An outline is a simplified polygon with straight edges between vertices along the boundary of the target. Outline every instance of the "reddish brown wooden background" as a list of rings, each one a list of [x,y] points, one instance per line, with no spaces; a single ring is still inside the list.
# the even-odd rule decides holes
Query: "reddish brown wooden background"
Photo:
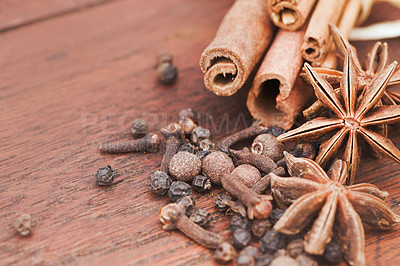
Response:
[[[217,139],[250,124],[251,118],[245,107],[247,88],[230,98],[216,97],[204,88],[198,64],[199,56],[213,36],[224,14],[233,0],[120,0],[116,1],[94,0],[48,0],[26,1],[2,0],[0,4],[0,234],[0,264],[100,264],[175,264],[179,265],[212,264],[211,253],[195,244],[179,233],[163,231],[157,217],[158,209],[168,202],[167,198],[153,195],[148,188],[148,174],[159,166],[162,154],[132,154],[109,156],[99,154],[96,149],[99,142],[130,139],[128,131],[130,122],[137,117],[145,117],[154,131],[175,119],[180,108],[192,107],[202,113],[201,123],[212,130]],[[400,166],[387,159],[374,160],[369,157],[362,162],[359,181],[370,181],[391,194],[387,202],[400,214]],[[400,260],[399,231],[366,233],[366,252],[369,265],[394,264]],[[180,72],[179,80],[174,86],[164,87],[157,82],[154,70],[155,55],[160,49],[172,52]],[[227,228],[228,219],[217,212],[212,203],[219,189],[203,196],[196,194],[197,205],[215,213],[209,229],[230,237]],[[122,182],[110,188],[99,188],[93,180],[97,168],[109,164],[119,171]],[[33,235],[28,238],[17,237],[11,225],[21,213],[30,213],[36,225]],[[370,21],[379,20],[387,16],[399,17],[399,11],[381,4],[375,11]],[[388,41],[392,58],[400,61],[400,39]],[[360,56],[364,56],[374,42],[359,42]],[[396,135],[395,142],[400,149],[400,138]]]

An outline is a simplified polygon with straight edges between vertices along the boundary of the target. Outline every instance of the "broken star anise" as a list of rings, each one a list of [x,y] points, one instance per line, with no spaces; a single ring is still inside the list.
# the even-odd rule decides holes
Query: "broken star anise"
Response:
[[[380,134],[382,125],[393,123],[400,121],[400,105],[382,106],[377,106],[385,91],[386,85],[392,76],[397,66],[397,62],[392,63],[373,78],[371,82],[367,84],[363,90],[358,90],[359,82],[354,63],[349,51],[346,51],[344,63],[344,69],[340,86],[340,99],[330,84],[316,72],[309,64],[305,63],[305,68],[309,76],[317,98],[321,101],[324,106],[332,111],[332,115],[328,118],[324,117],[319,117],[307,122],[301,126],[279,136],[277,140],[284,141],[313,141],[333,131],[338,131],[332,136],[320,145],[319,152],[315,160],[319,164],[324,167],[339,151],[342,146],[343,142],[348,141],[344,153],[343,158],[347,163],[350,170],[348,184],[353,184],[356,171],[358,167],[360,159],[360,147],[356,136],[361,135],[372,148],[376,152],[390,157],[400,163],[400,152],[392,142],[385,136]]]
[[[377,42],[368,54],[365,63],[365,69],[363,69],[357,55],[357,51],[340,33],[336,26],[330,23],[330,30],[339,56],[344,57],[347,50],[349,50],[354,63],[355,72],[359,80],[359,88],[361,89],[365,86],[383,70],[387,67],[389,59],[388,56],[388,46],[386,42],[385,43]],[[343,73],[342,71],[320,67],[316,67],[313,69],[332,85],[339,84]],[[400,93],[386,89],[382,98],[383,103],[389,105],[400,105]],[[303,113],[306,118],[311,119],[315,117],[318,114],[322,112],[323,106],[321,102],[317,101],[307,109]],[[387,85],[388,88],[394,85],[400,84],[400,67],[391,77]],[[304,80],[310,83],[310,79],[306,73],[302,73],[301,75]],[[339,89],[334,91],[339,95]]]
[[[305,250],[311,254],[323,254],[326,245],[335,231],[344,251],[347,262],[352,265],[365,265],[364,242],[364,232],[363,223],[371,228],[387,230],[400,222],[400,216],[396,215],[384,201],[388,194],[381,191],[373,185],[364,183],[350,186],[344,186],[348,174],[347,165],[343,160],[336,160],[327,174],[320,166],[310,159],[297,158],[285,152],[285,157],[290,175],[296,177],[281,177],[271,174],[271,189],[277,202],[281,204],[291,204],[275,225],[273,229],[282,233],[292,235],[300,233],[314,220],[311,229],[305,237]]]

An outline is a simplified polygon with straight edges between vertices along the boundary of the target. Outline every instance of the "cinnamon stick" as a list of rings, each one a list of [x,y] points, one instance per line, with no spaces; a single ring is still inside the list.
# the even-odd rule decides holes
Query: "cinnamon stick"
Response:
[[[311,19],[305,35],[304,42],[301,48],[304,59],[311,62],[321,61],[329,50],[329,39],[330,35],[329,30],[329,23],[336,25],[343,11],[346,1],[347,0],[320,0],[317,5]]]
[[[231,95],[238,91],[243,85],[268,46],[273,36],[274,32],[273,25],[270,21],[267,12],[267,4],[265,0],[237,0],[233,5],[224,18],[220,26],[214,39],[205,50],[201,56],[200,61],[200,65],[201,69],[204,74],[204,81],[206,88],[218,95],[227,96]]]
[[[315,0],[268,0],[268,12],[273,23],[280,28],[285,30],[294,31],[302,27],[307,19],[310,12],[315,3]]]
[[[312,90],[303,85],[301,80],[297,78],[298,74],[303,63],[300,49],[304,35],[304,27],[303,30],[292,32],[284,30],[279,30],[256,75],[253,85],[248,95],[247,106],[254,119],[261,120],[261,124],[265,126],[278,125],[285,129],[290,129],[295,119],[308,99],[312,94]]]

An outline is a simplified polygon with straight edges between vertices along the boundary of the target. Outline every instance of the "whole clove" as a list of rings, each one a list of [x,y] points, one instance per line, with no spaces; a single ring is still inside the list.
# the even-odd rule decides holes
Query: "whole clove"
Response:
[[[148,128],[147,122],[142,119],[136,119],[132,122],[131,127],[131,133],[134,138],[140,138],[144,137],[147,134]]]
[[[215,233],[208,231],[204,229],[200,226],[195,223],[186,216],[185,211],[182,207],[175,203],[170,203],[160,209],[159,214],[159,218],[163,225],[163,229],[166,230],[178,229],[184,234],[188,237],[192,239],[199,244],[207,248],[216,249],[224,242],[221,236]]]
[[[161,53],[163,54],[159,54],[157,61],[157,71],[158,77],[161,82],[165,84],[174,84],[177,79],[178,74],[178,70],[172,63],[173,58],[170,54],[166,53]]]
[[[139,152],[157,152],[160,148],[161,141],[158,135],[153,133],[149,133],[143,138],[125,142],[119,143],[109,143],[101,144],[99,148],[100,152],[105,153],[116,153]]]
[[[272,210],[272,205],[271,203],[272,197],[267,195],[262,195],[258,194],[246,186],[237,176],[227,173],[222,177],[221,181],[223,188],[239,199],[247,208],[247,216],[251,219],[255,218],[260,219],[267,218]]]
[[[259,194],[260,194],[270,187],[271,176],[270,175],[271,173],[280,176],[284,176],[286,174],[286,170],[284,168],[280,167],[278,167],[270,172],[270,174],[268,174],[264,176],[256,183],[254,185],[252,188],[253,191]]]
[[[245,149],[237,151],[231,149],[230,152],[236,164],[248,164],[252,165],[262,172],[264,173],[268,173],[277,168],[277,166],[274,161],[266,156],[264,156],[260,154],[256,154],[249,151]]]
[[[232,145],[241,141],[246,140],[261,134],[267,133],[269,129],[260,125],[259,121],[255,121],[251,126],[245,129],[226,137],[217,144],[217,149],[228,154],[229,154],[230,150],[229,150]]]
[[[166,150],[161,163],[160,170],[168,174],[169,172],[169,167],[170,161],[175,154],[176,154],[181,142],[182,129],[180,125],[176,123],[171,123],[173,124],[169,124],[166,128],[161,128],[161,132],[166,140]]]

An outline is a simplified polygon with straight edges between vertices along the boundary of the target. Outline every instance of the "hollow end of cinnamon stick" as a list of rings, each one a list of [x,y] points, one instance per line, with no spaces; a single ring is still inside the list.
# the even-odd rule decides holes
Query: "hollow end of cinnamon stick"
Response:
[[[304,59],[311,62],[320,61],[321,61],[321,58],[324,53],[324,47],[326,46],[325,42],[320,40],[320,41],[315,38],[311,37],[307,37],[302,47],[302,54]]]
[[[200,67],[205,74],[204,79],[205,87],[217,95],[224,96],[229,96],[233,94],[243,86],[247,78],[246,72],[246,68],[240,60],[240,56],[229,50],[218,48],[207,50],[201,55]]]
[[[294,31],[299,29],[303,26],[306,21],[309,14],[315,3],[315,0],[308,0],[292,1],[282,0],[278,1],[274,0],[268,0],[268,10],[270,17],[272,21],[277,27],[290,31]]]
[[[314,93],[311,88],[305,85],[301,79],[297,79],[293,87],[282,77],[275,75],[266,74],[257,77],[248,95],[247,106],[254,119],[260,120],[262,125],[267,126],[277,125],[287,130],[291,128],[298,115],[301,115],[301,110]]]

